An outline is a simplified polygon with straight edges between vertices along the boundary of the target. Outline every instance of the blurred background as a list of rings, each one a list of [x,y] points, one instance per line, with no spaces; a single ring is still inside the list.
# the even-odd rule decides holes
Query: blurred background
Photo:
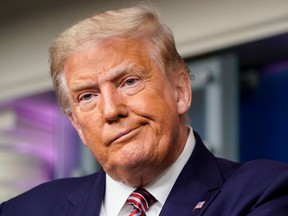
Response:
[[[192,82],[193,96],[193,103],[189,114],[192,127],[199,132],[207,145],[216,155],[238,161],[244,161],[262,158],[288,162],[288,99],[288,0],[244,0],[240,1],[222,0],[151,0],[159,9],[165,21],[173,30],[179,52],[184,57],[196,79]],[[54,38],[65,29],[81,19],[105,9],[127,6],[136,1],[112,0],[17,0],[11,1],[5,0],[0,2],[0,173],[0,202],[21,193],[38,184],[57,178],[82,175],[94,172],[100,167],[81,142],[65,116],[60,112],[53,90],[49,75],[48,49]]]

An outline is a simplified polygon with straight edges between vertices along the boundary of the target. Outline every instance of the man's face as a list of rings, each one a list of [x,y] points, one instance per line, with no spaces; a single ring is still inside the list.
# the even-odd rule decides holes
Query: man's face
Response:
[[[117,181],[121,181],[128,185],[135,186],[146,184],[176,160],[185,145],[187,134],[182,118],[190,106],[191,94],[189,81],[176,77],[168,77],[160,70],[159,63],[152,57],[147,45],[142,41],[129,41],[125,39],[114,38],[106,40],[91,49],[77,52],[68,57],[65,63],[64,70],[72,112],[70,119],[84,143],[92,152],[108,174]],[[178,84],[186,86],[184,91]]]

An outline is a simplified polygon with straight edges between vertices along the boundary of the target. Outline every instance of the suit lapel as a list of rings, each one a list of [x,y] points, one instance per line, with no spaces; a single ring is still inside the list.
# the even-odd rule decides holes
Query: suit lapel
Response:
[[[99,215],[100,213],[101,206],[105,191],[105,174],[103,170],[101,168],[101,171],[97,174],[95,176],[90,182],[83,182],[83,184],[74,191],[69,197],[69,201],[70,205],[67,210],[65,216],[92,216]]]
[[[194,133],[196,139],[196,143],[193,152],[176,181],[161,211],[160,216],[171,215],[194,215],[200,216],[205,210],[220,191],[219,189],[223,183],[223,179],[220,171],[217,165],[216,159],[206,148],[202,142],[198,134]],[[194,209],[198,202],[200,204],[199,208]],[[200,202],[205,202],[204,204]]]

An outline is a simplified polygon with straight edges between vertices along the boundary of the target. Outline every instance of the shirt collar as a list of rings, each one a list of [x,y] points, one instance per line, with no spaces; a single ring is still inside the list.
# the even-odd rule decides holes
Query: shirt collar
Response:
[[[136,189],[131,187],[130,187],[120,182],[113,180],[110,176],[106,174],[106,188],[104,202],[104,208],[107,216],[108,215],[118,215],[118,214],[125,203],[130,194]]]
[[[193,133],[193,129],[188,125],[189,131],[189,135],[184,148],[182,152],[176,161],[169,167],[154,181],[150,184],[144,188],[151,193],[157,200],[163,206],[177,178],[191,155],[195,145],[195,138]],[[120,211],[129,196],[135,189],[124,184],[120,182],[114,181],[110,176],[106,174],[106,186],[104,202],[104,207],[107,215],[117,215]]]

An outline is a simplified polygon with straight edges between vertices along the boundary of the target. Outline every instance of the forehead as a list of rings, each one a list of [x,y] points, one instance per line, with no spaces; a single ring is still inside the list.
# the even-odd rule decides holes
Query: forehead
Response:
[[[155,55],[153,55],[153,51],[151,45],[149,47],[149,43],[143,40],[132,40],[121,38],[109,38],[111,39],[106,39],[95,45],[91,48],[77,51],[70,55],[66,60],[64,66],[64,70],[67,76],[67,72],[72,75],[78,75],[82,74],[86,72],[93,72],[99,75],[109,71],[116,67],[122,67],[125,65],[135,65],[143,67],[152,67],[152,65],[156,66],[160,63],[155,60]]]

